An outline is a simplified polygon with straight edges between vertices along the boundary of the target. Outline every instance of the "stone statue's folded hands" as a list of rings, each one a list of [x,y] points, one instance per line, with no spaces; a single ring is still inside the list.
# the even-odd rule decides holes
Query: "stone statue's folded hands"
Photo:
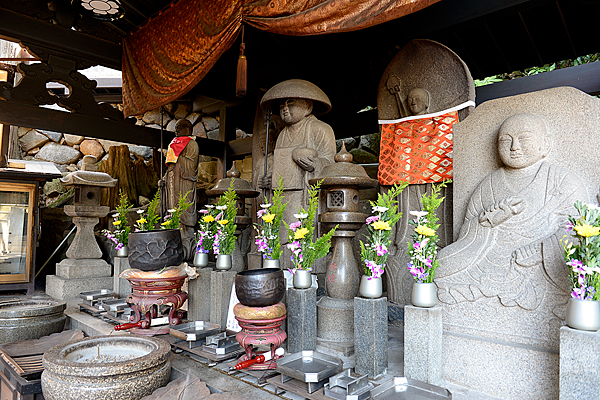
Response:
[[[315,162],[318,157],[318,153],[314,149],[306,148],[295,148],[292,153],[292,157],[298,166],[304,170],[309,172],[313,172],[315,168]]]
[[[505,198],[486,208],[485,211],[480,214],[479,221],[482,226],[490,227],[492,228],[505,222],[513,216],[523,211],[526,203],[523,198],[515,196],[511,196],[506,198]]]

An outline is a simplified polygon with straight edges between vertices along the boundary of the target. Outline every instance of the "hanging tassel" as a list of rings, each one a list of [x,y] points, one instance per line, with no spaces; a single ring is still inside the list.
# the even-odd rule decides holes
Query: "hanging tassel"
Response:
[[[240,54],[238,60],[237,68],[236,85],[236,96],[239,97],[246,95],[247,89],[247,60],[244,54],[245,49],[244,36],[244,26],[242,26],[242,38],[240,46]]]

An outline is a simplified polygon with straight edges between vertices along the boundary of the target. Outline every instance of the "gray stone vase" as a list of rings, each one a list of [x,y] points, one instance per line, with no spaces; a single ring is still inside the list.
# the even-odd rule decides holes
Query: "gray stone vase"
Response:
[[[366,298],[370,298],[372,299],[381,297],[383,292],[382,289],[382,277],[373,278],[366,275],[362,275],[359,290],[359,296]]]
[[[587,300],[582,300],[571,298],[568,301],[566,316],[566,323],[569,327],[580,330],[595,331],[600,330],[600,302]]]
[[[157,270],[171,266],[178,266],[183,262],[184,256],[180,230],[178,229],[164,229],[130,233],[128,246],[129,250],[128,260],[131,268],[135,268],[146,271]]]
[[[412,305],[416,307],[422,307],[427,308],[435,306],[437,303],[437,294],[436,287],[434,283],[414,283],[412,291],[411,300]]]

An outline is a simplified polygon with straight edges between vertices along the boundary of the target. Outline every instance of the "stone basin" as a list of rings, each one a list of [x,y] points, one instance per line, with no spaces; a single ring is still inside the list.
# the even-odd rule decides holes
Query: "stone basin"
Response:
[[[26,340],[35,339],[62,331],[67,317],[63,313],[66,307],[66,303],[62,301],[58,301],[51,299],[39,299],[27,297],[23,298],[5,301],[0,302],[0,344]]]
[[[171,367],[169,359],[170,345],[161,339],[131,336],[106,336],[82,339],[52,348],[43,355],[43,365],[45,369],[41,377],[42,390],[46,400],[103,400],[107,399],[124,400],[136,400],[151,394],[154,390],[167,384],[171,373]]]

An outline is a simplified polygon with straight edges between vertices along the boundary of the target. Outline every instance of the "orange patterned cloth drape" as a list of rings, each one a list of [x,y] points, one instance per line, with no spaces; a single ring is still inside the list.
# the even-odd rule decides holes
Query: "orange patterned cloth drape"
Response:
[[[125,115],[138,115],[179,98],[199,82],[227,49],[232,45],[243,22],[260,29],[274,33],[299,36],[354,31],[395,19],[419,10],[440,0],[216,0],[180,0],[123,41],[123,98]]]

